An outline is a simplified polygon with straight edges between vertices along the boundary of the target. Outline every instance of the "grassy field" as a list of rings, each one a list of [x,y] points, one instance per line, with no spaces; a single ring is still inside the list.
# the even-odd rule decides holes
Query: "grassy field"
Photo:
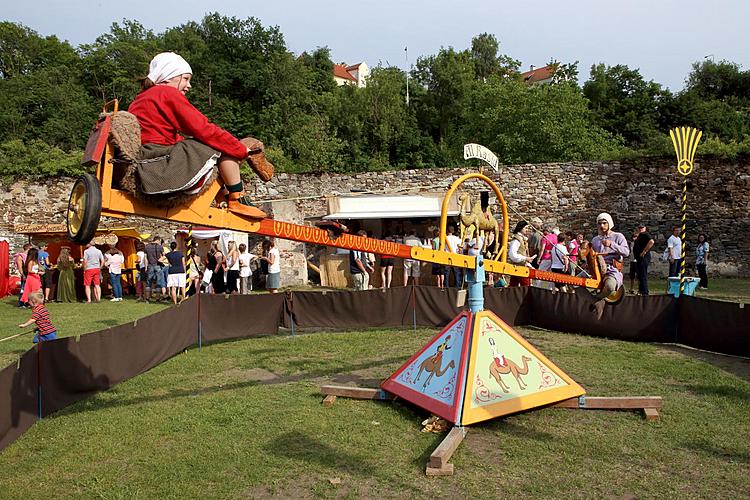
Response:
[[[668,346],[620,342],[519,327],[519,332],[586,388],[590,396],[661,395],[665,404],[660,423],[647,423],[638,413],[545,409],[474,425],[453,458],[455,477],[425,478],[424,465],[443,435],[420,433],[424,412],[408,404],[339,399],[331,408],[323,408],[318,386],[326,382],[375,386],[438,331],[434,329],[331,332],[292,336],[283,335],[221,343],[187,351],[142,375],[42,420],[0,454],[0,498],[25,498],[77,496],[113,498],[239,498],[340,496],[349,497],[626,497],[750,497],[750,362]],[[50,309],[63,336],[95,330],[142,316],[163,307],[126,301],[122,303],[51,305]],[[0,303],[3,332],[12,333],[29,312],[14,310],[9,300]],[[2,344],[4,360],[30,345],[29,337],[9,348]]]

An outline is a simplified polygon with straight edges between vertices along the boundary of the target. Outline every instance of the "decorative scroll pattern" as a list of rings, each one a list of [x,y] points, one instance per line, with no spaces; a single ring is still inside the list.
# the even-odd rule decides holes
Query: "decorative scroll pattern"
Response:
[[[540,371],[541,383],[538,389],[553,387],[560,384],[561,382],[557,376],[552,372],[543,364],[537,360],[537,363]]]
[[[455,369],[452,375],[447,383],[444,387],[437,391],[433,393],[435,395],[439,398],[444,399],[450,401],[454,398],[456,382],[457,375]]]
[[[493,333],[498,331],[498,327],[493,322],[483,319],[481,324],[481,328],[480,332],[482,337],[484,338],[485,334]]]
[[[503,396],[494,392],[487,387],[483,382],[480,376],[477,375],[474,386],[474,402],[478,404],[487,403],[494,401],[494,400],[501,399]]]
[[[407,384],[412,385],[415,383],[414,376],[414,372],[417,367],[417,364],[413,363],[399,375],[398,379],[399,379]]]
[[[328,231],[316,227],[300,225],[276,220],[264,219],[261,223],[259,233],[284,239],[357,250],[379,254],[394,255],[402,257],[411,257],[411,247],[394,242],[369,238],[345,233],[334,240],[329,237]]]

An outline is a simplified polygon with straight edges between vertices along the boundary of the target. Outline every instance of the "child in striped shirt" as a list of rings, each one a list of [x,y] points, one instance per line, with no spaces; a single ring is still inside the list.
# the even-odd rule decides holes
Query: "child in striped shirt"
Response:
[[[35,331],[36,335],[34,336],[33,343],[44,341],[52,340],[56,339],[56,330],[50,321],[49,312],[44,304],[44,296],[40,289],[28,295],[32,309],[32,315],[30,319],[24,323],[17,325],[21,328],[27,327],[35,323],[36,325]]]

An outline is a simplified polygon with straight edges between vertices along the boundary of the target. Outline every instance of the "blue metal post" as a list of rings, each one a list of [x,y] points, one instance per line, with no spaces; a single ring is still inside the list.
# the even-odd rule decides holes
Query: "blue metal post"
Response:
[[[468,298],[469,308],[472,314],[482,311],[484,306],[483,287],[485,280],[485,271],[483,263],[483,257],[479,254],[476,258],[476,269],[472,270],[467,270],[466,277],[468,288]]]

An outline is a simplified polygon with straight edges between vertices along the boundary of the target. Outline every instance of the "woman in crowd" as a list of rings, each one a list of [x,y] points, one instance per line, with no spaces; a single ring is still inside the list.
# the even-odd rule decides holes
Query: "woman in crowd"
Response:
[[[207,256],[207,269],[212,271],[211,281],[212,293],[217,294],[224,293],[225,289],[224,270],[225,272],[225,259],[223,254],[219,249],[217,240],[211,243],[211,248]]]
[[[122,287],[121,280],[122,266],[124,262],[124,257],[121,251],[111,245],[108,252],[107,252],[105,265],[108,267],[110,283],[112,290],[113,297],[110,301],[114,302],[118,302],[122,301]]]
[[[391,287],[395,256],[391,255],[387,255],[383,254],[380,259],[381,283],[381,288],[385,289]],[[395,241],[389,231],[384,234],[384,240],[390,242]]]
[[[58,280],[56,298],[56,302],[76,302],[76,298],[74,268],[75,262],[70,253],[70,247],[62,246],[56,264],[58,271]]]
[[[33,247],[27,251],[27,257],[25,262],[26,278],[21,299],[21,303],[29,303],[29,295],[34,292],[42,288],[40,272],[42,272],[38,261],[38,249]]]
[[[709,243],[706,235],[702,233],[698,237],[698,243],[696,249],[696,266],[700,279],[699,287],[702,289],[707,289],[708,287],[707,265],[709,253]]]
[[[186,277],[185,272],[186,265],[184,256],[182,252],[177,250],[177,243],[173,240],[170,244],[170,252],[165,255],[168,261],[168,275],[167,286],[169,290],[173,304],[178,304],[177,296],[179,289],[180,297],[180,301],[185,300]]]
[[[249,294],[252,289],[252,275],[251,262],[257,257],[247,251],[247,246],[243,243],[239,245],[239,263],[240,267],[239,288],[241,294]]]
[[[274,239],[268,239],[263,241],[263,256],[259,258],[268,263],[268,274],[266,280],[266,289],[271,293],[276,293],[280,286],[280,257],[279,250],[276,248]]]
[[[436,286],[439,288],[444,288],[445,278],[445,270],[444,266],[439,264],[433,263],[431,273],[435,277],[436,281]],[[439,232],[437,229],[433,231],[433,237],[430,241],[432,250],[439,250],[440,242]]]
[[[226,265],[227,271],[227,284],[225,292],[228,294],[237,294],[239,290],[238,284],[240,276],[240,265],[239,258],[240,254],[237,249],[235,241],[229,241],[228,246],[227,261]]]
[[[204,267],[200,257],[197,252],[197,248],[193,247],[193,252],[189,262],[188,263],[190,282],[188,286],[188,295],[192,295],[199,292],[201,286],[203,269]]]

